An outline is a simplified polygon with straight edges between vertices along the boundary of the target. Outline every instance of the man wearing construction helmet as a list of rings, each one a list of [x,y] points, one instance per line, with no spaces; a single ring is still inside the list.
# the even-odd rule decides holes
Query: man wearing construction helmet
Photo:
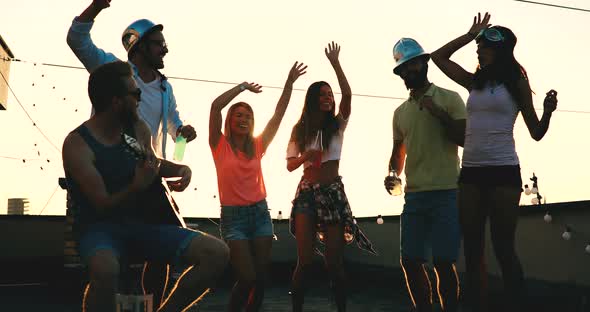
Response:
[[[134,77],[143,94],[138,109],[140,117],[148,124],[152,134],[152,142],[157,154],[162,157],[166,158],[166,146],[168,133],[174,141],[180,134],[189,142],[196,138],[196,132],[192,126],[183,124],[180,118],[172,88],[166,77],[158,71],[164,67],[163,57],[169,52],[162,31],[164,27],[160,24],[156,24],[146,19],[140,19],[129,25],[124,31],[122,37],[123,45],[128,54],[128,60],[134,72]],[[97,47],[93,42],[90,36],[90,31],[93,25],[95,17],[104,9],[110,6],[110,0],[93,0],[91,4],[78,16],[74,19],[68,33],[67,42],[74,53],[90,73],[99,65],[119,60],[116,56]]]
[[[413,38],[402,38],[394,45],[393,52],[395,63],[393,73],[401,77],[410,93],[409,98],[395,110],[393,120],[393,149],[389,164],[390,171],[394,171],[398,174],[405,169],[405,202],[400,219],[400,244],[401,264],[404,269],[408,290],[417,312],[432,311],[433,305],[431,285],[423,264],[431,257],[438,277],[438,292],[443,311],[455,311],[457,307],[459,283],[455,267],[460,245],[460,233],[457,208],[457,180],[459,172],[458,146],[463,146],[466,112],[464,103],[457,93],[434,85],[427,78],[429,55]],[[402,182],[396,175],[389,175],[384,182],[387,191],[392,190],[395,183]]]
[[[128,61],[133,71],[133,77],[141,93],[138,109],[138,114],[146,123],[151,131],[153,148],[159,157],[166,158],[166,145],[168,133],[174,141],[179,136],[185,137],[188,143],[197,137],[193,126],[183,124],[180,118],[172,88],[165,76],[158,71],[164,67],[163,57],[169,52],[162,32],[163,26],[152,22],[146,19],[140,19],[129,25],[124,31],[122,37],[122,43],[128,54]],[[110,6],[110,0],[93,0],[91,4],[78,16],[74,19],[67,35],[67,43],[78,58],[89,72],[93,72],[96,68],[103,64],[118,61],[117,57],[97,47],[93,42],[90,36],[90,31],[98,14],[104,9]],[[168,270],[167,265],[158,263],[147,264],[144,271],[143,282],[146,292],[154,294],[154,304],[157,308],[165,292]],[[177,184],[170,184],[170,188],[174,191]]]

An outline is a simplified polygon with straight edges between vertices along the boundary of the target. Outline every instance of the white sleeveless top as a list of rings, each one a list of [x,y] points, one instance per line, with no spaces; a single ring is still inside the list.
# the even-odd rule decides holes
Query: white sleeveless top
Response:
[[[331,141],[327,150],[323,150],[321,157],[321,162],[323,163],[332,160],[339,160],[341,155],[342,147],[344,138],[343,134],[349,120],[343,118],[341,114],[337,114],[336,118],[339,124],[339,130],[332,136]],[[287,148],[287,154],[286,158],[298,157],[301,153],[296,142],[290,141]],[[317,142],[312,143],[307,145],[307,148],[317,148],[320,144],[319,136]],[[309,160],[304,163],[304,168],[308,167],[312,164]],[[321,135],[321,132],[318,133]]]
[[[516,152],[513,132],[515,121],[519,112],[517,105],[504,85],[487,86],[481,90],[472,90],[469,95],[466,106],[468,117],[466,123],[465,141],[462,162],[463,167],[501,166],[508,165],[519,165],[519,160]]]

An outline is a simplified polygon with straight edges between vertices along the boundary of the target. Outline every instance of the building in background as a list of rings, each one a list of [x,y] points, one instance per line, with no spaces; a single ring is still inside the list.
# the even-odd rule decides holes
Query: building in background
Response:
[[[23,215],[28,214],[30,206],[30,203],[28,198],[9,198],[8,200],[7,213],[9,215]]]
[[[0,97],[0,110],[6,110],[7,108],[8,83],[9,79],[10,63],[11,63],[10,59],[15,58],[8,46],[0,35]]]

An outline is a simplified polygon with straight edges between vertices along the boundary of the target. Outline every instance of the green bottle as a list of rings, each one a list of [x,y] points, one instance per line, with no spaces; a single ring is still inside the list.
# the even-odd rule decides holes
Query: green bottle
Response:
[[[185,149],[187,141],[186,140],[182,135],[179,135],[176,139],[174,153],[173,159],[176,161],[182,161],[184,156]]]

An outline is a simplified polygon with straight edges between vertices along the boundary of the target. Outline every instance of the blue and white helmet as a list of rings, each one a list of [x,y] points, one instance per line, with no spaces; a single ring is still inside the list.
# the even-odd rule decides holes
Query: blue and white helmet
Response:
[[[425,56],[429,57],[430,54],[425,52],[423,48],[413,39],[409,38],[402,38],[394,45],[393,52],[393,56],[396,63],[393,72],[399,76],[399,66],[412,59],[421,56]]]
[[[160,31],[163,30],[163,25],[154,23],[147,19],[140,19],[130,24],[125,30],[122,35],[122,42],[125,50],[129,53],[133,48],[146,34],[155,29]]]

